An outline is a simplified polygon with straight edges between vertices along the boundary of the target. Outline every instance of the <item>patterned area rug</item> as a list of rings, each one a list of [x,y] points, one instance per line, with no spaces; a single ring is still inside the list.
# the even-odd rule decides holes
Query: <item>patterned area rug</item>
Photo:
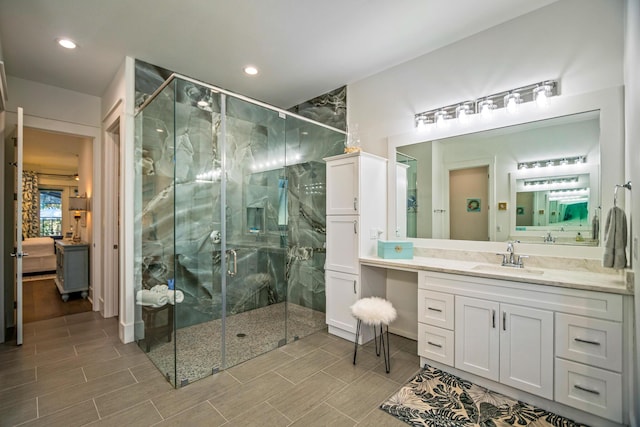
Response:
[[[446,372],[426,366],[417,376],[394,395],[381,405],[381,409],[412,426],[451,427],[482,426],[480,427],[517,426],[542,427],[552,426],[565,427],[587,427],[565,418],[484,388]]]

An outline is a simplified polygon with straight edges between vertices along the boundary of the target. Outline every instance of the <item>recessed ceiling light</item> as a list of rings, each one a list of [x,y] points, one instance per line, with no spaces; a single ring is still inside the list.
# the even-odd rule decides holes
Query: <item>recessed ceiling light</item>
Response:
[[[67,49],[74,49],[78,46],[77,45],[73,40],[66,38],[59,38],[55,40],[59,45]]]
[[[244,67],[244,72],[249,75],[254,75],[258,74],[258,69],[254,66],[249,65],[249,66]]]

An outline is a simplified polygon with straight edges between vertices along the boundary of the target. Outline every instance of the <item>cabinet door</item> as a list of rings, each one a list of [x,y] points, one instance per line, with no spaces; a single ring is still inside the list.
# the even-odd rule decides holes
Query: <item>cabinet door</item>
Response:
[[[327,270],[325,271],[326,309],[326,322],[327,324],[351,333],[355,334],[356,330],[356,321],[351,312],[350,307],[355,303],[359,296],[360,290],[358,276]]]
[[[455,367],[495,381],[499,381],[499,321],[498,316],[499,304],[495,302],[467,297],[455,296]]]
[[[500,327],[500,382],[508,385],[548,399],[553,399],[553,347],[554,343],[553,332],[553,313],[549,311],[505,304],[501,304]]]
[[[359,161],[358,157],[348,157],[350,158],[334,160],[327,162],[327,174],[326,178],[327,184],[327,188],[326,215],[353,215],[359,213],[359,205],[358,194],[359,184],[358,180],[359,168]]]
[[[357,231],[358,233],[359,220],[358,216],[351,215],[347,216],[327,216],[326,253],[326,262],[325,269],[330,270],[338,271],[351,274],[359,274],[359,257]]]

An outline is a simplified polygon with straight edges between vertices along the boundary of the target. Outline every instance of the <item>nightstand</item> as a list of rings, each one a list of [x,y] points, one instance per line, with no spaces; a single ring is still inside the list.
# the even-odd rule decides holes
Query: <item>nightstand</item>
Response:
[[[88,271],[89,263],[89,258],[88,254],[89,244],[85,242],[60,241],[56,241],[56,275],[55,282],[63,301],[67,301],[71,292],[82,292],[82,297],[87,299],[89,287]]]

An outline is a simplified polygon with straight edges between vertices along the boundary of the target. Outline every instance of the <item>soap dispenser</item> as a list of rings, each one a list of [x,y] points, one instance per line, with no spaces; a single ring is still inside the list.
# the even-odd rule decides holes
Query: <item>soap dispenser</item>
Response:
[[[580,242],[584,241],[584,239],[580,232],[578,232],[576,236],[576,242]]]

